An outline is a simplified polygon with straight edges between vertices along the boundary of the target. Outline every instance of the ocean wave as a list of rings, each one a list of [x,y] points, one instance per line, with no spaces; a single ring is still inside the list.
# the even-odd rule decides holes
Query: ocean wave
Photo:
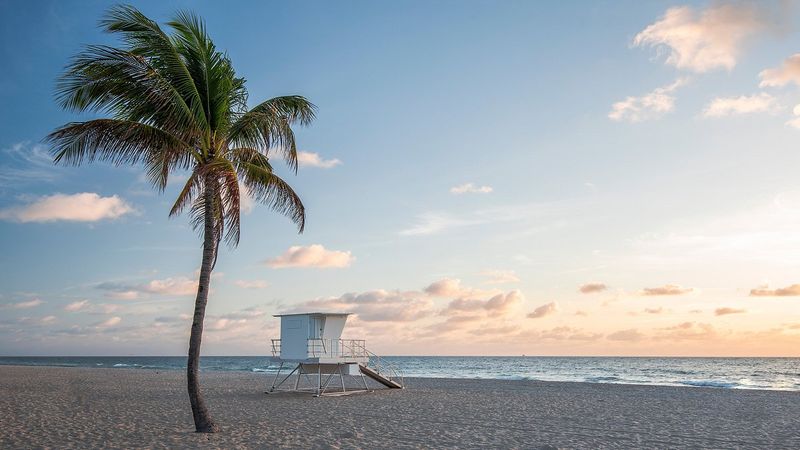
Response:
[[[687,380],[685,381],[678,381],[678,384],[689,386],[698,387],[730,388],[735,388],[741,385],[735,382],[727,382],[715,380]]]
[[[607,382],[611,382],[622,381],[622,379],[616,376],[593,376],[584,378],[585,383],[586,382],[595,383]]]

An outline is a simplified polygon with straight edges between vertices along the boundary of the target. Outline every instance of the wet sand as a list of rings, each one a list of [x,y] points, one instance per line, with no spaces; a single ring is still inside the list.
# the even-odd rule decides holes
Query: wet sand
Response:
[[[383,390],[347,396],[314,398],[307,394],[264,394],[269,376],[255,373],[208,372],[202,375],[207,401],[223,432],[212,435],[194,433],[182,371],[0,366],[0,448],[278,448],[603,448],[800,448],[800,393],[680,387],[491,380],[407,379],[406,390]]]

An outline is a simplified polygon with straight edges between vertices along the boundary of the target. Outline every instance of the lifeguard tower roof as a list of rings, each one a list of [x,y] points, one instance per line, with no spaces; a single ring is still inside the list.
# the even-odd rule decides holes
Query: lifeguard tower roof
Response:
[[[307,313],[294,313],[276,314],[272,316],[275,317],[298,316],[317,316],[321,315],[328,316],[348,316],[354,314],[347,312],[342,313],[338,312],[309,312]]]

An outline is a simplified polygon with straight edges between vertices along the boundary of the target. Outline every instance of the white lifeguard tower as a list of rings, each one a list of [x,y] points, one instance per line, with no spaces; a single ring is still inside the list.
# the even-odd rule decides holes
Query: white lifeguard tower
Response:
[[[280,339],[272,339],[272,355],[271,362],[280,364],[268,392],[283,391],[313,392],[315,396],[328,395],[343,395],[355,392],[369,391],[366,378],[368,377],[388,388],[404,388],[402,375],[395,367],[366,349],[364,340],[341,339],[341,335],[350,313],[315,313],[281,314],[273,316],[280,318]],[[364,389],[346,389],[345,376],[360,377]],[[281,379],[281,373],[286,365],[295,365],[294,369]],[[294,375],[293,389],[279,389]],[[341,382],[341,390],[331,385],[331,380],[338,376]]]

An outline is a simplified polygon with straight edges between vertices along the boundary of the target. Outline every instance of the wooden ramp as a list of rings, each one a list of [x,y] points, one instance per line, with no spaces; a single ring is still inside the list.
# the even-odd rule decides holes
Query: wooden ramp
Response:
[[[365,375],[389,388],[403,389],[403,385],[383,375],[369,367],[363,364],[359,364],[360,371]]]

